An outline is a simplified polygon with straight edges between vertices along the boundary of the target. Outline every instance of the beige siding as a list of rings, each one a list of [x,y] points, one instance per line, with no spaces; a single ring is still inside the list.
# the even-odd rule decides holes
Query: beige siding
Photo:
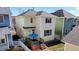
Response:
[[[24,26],[27,27],[37,27],[33,24],[36,23],[34,17],[26,16],[25,17],[24,22]],[[23,30],[24,36],[24,37],[28,37],[29,34],[31,34],[33,29],[36,29],[34,28],[28,28],[30,29],[25,29]],[[32,19],[32,24],[31,21],[31,17]]]
[[[44,39],[44,41],[48,41],[54,39],[54,35],[55,25],[55,19],[57,18],[51,17],[48,15],[47,15],[43,17],[39,16],[36,16],[34,19],[34,24],[36,27],[36,32],[39,34],[40,38]],[[52,32],[52,35],[50,36],[44,36],[44,30],[50,30],[51,28]],[[45,23],[46,16],[50,18],[52,18],[52,22],[50,23]]]
[[[37,16],[33,18],[35,19],[32,21],[34,21],[33,25],[34,24],[36,28],[36,31],[39,35],[40,33],[40,18],[41,17]]]
[[[34,20],[33,17],[25,16],[24,23],[25,28],[26,27],[30,27],[35,26],[33,24]],[[31,24],[31,17],[32,19],[33,22]]]
[[[48,13],[43,12],[41,15],[35,16],[34,13],[32,14],[31,13],[28,13],[26,15],[23,15],[23,16],[19,16],[16,18],[16,22],[17,24],[16,25],[17,27],[16,28],[20,28],[17,31],[20,29],[20,31],[18,33],[21,33],[22,36],[27,37],[32,32],[32,29],[35,29],[35,32],[39,35],[40,38],[44,39],[44,41],[48,41],[54,39],[55,21],[56,18],[52,15]],[[50,30],[51,29],[52,30],[52,35],[49,36],[44,36],[44,30]],[[46,18],[52,18],[52,22],[51,23],[45,23],[45,20]],[[25,27],[35,27],[36,28],[24,29],[22,28],[24,25]],[[33,18],[33,23],[31,23],[31,17]],[[22,32],[22,33],[21,32]]]
[[[49,16],[49,18],[52,18],[52,22],[50,23],[45,23],[45,21],[46,17],[42,18],[41,17],[41,21],[40,24],[41,22],[40,30],[40,34],[42,35],[40,35],[44,40],[45,41],[53,40],[54,38],[55,25],[55,18],[53,18]],[[52,35],[48,36],[44,36],[44,30],[50,30],[51,28],[52,32]]]
[[[14,19],[16,19],[15,22],[16,31],[19,36],[22,37],[24,36],[23,32],[23,28],[22,28],[24,24],[24,17],[22,16],[18,16]]]
[[[79,46],[73,45],[74,44],[65,43],[64,50],[67,51],[79,51]]]
[[[15,21],[16,23],[15,27],[16,25],[17,34],[21,37],[28,37],[28,36],[32,31],[32,29],[24,29],[23,26],[26,27],[33,27],[34,26],[33,23],[30,22],[30,18],[32,17],[22,16],[17,16]]]
[[[18,16],[14,19],[16,19],[15,22],[16,22],[15,26],[23,26],[24,24],[24,16]]]

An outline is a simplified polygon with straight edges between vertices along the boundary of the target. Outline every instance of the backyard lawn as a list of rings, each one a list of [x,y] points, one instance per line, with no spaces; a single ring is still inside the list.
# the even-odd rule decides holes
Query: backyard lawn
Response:
[[[64,51],[64,45],[65,44],[61,43],[53,46],[48,47],[42,51]]]
[[[64,44],[60,43],[62,44],[59,44],[49,47],[50,50],[55,51],[64,51]]]

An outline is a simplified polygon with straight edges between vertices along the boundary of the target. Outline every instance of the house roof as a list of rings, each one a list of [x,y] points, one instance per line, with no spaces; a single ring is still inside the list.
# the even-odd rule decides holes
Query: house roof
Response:
[[[36,14],[36,16],[41,16],[39,15],[43,16],[41,15],[46,16],[48,15],[54,17],[58,17],[56,16],[44,11],[38,11]]]
[[[79,25],[77,26],[75,26],[73,30],[67,35],[62,39],[63,42],[68,43],[79,46]]]
[[[19,16],[21,16],[25,14],[30,11],[35,11],[32,9],[30,9],[18,15]]]
[[[79,16],[77,16],[77,19],[79,19]]]
[[[37,12],[36,16],[41,15],[43,11],[38,11],[40,12]]]
[[[62,9],[58,10],[56,12],[52,13],[50,13],[59,17],[64,17],[71,18],[69,17],[73,18],[77,17],[72,14]]]
[[[0,14],[11,14],[10,8],[8,7],[0,7]]]
[[[51,13],[45,12],[45,11],[34,11],[34,10],[30,9],[18,15],[18,16],[27,15],[27,16],[40,16],[40,15],[43,15],[43,16],[46,14],[46,15],[50,15],[50,16],[57,17],[57,16],[50,14]],[[44,15],[43,14],[44,14]]]

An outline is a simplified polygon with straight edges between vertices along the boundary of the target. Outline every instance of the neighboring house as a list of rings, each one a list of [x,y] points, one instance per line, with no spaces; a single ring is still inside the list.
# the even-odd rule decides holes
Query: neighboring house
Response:
[[[12,35],[13,27],[12,22],[10,9],[7,7],[0,7],[0,50],[4,50],[9,49],[12,45],[13,47],[13,42]]]
[[[33,10],[29,10],[25,12],[16,17],[16,28],[18,35],[20,35],[22,37],[28,37],[29,34],[32,33],[33,30],[35,30],[35,31],[39,36],[41,38],[45,40],[43,41],[47,41],[52,40],[54,39],[54,35],[55,23],[56,16],[53,15],[49,13],[42,11],[37,12]]]
[[[79,17],[77,17],[76,24],[77,25],[79,25]]]
[[[67,35],[64,37],[62,41],[65,43],[64,48],[65,51],[79,51],[79,25],[77,26],[75,26],[73,30]]]
[[[77,26],[76,25],[76,16],[75,16],[68,12],[62,9],[58,10],[56,12],[52,13],[50,13],[59,17],[56,19],[55,32],[55,34],[60,35],[61,38],[66,35],[71,31],[72,31],[73,27]]]

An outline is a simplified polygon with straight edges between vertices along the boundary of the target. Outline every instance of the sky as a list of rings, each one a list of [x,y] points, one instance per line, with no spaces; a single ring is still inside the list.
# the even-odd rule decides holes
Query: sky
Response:
[[[76,16],[79,16],[79,7],[11,7],[10,9],[13,16],[15,16],[23,12],[28,10],[29,9],[34,9],[36,11],[45,11],[49,13],[55,12],[56,10],[63,9],[67,11]]]

